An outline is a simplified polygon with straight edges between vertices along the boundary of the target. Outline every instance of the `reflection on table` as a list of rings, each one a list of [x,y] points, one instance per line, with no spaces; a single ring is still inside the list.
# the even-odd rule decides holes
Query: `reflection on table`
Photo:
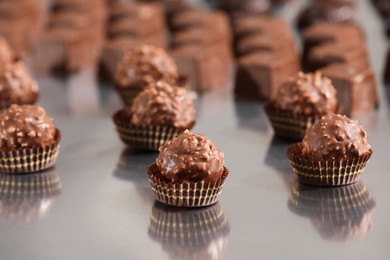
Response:
[[[171,207],[163,204],[156,201],[153,206],[150,218],[148,233],[150,237],[161,244],[163,250],[173,259],[200,259],[205,260],[209,259],[213,260],[222,258],[222,254],[227,245],[227,239],[230,229],[227,219],[219,203],[206,208],[192,209],[175,207]]]
[[[17,224],[25,224],[43,217],[54,203],[61,190],[61,184],[59,175],[54,168],[41,172],[32,174],[14,175],[0,175],[0,215],[15,222]]]
[[[297,183],[293,186],[291,195],[288,202],[289,209],[296,214],[305,218],[309,218],[322,237],[327,240],[342,241],[347,241],[365,237],[368,231],[372,228],[373,222],[372,218],[375,206],[375,202],[361,181],[352,185],[333,188],[318,188]]]

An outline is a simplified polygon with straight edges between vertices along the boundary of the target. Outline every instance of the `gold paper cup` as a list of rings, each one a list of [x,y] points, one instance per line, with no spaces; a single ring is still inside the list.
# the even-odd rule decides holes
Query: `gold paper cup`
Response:
[[[131,147],[138,149],[153,151],[158,151],[159,148],[167,142],[175,138],[181,134],[187,129],[191,129],[195,123],[193,123],[187,128],[181,128],[165,126],[141,126],[135,125],[130,123],[131,119],[131,115],[126,108],[121,110],[114,114],[113,119],[115,125],[120,138],[125,144]]]
[[[290,111],[276,109],[270,104],[265,105],[265,110],[270,120],[275,132],[275,135],[278,137],[291,140],[301,141],[303,138],[306,132],[317,120],[321,118],[321,116],[313,116],[299,115],[295,114]]]
[[[18,149],[14,151],[4,152],[0,152],[0,173],[7,174],[13,174],[32,173],[41,171],[52,167],[55,163],[59,154],[61,135],[60,131],[56,128],[55,139],[52,144],[45,146],[39,147]]]
[[[302,155],[302,147],[301,143],[296,143],[287,148],[286,152],[290,163],[300,183],[318,186],[337,186],[348,185],[357,182],[360,178],[372,154],[372,149],[366,154],[356,157],[352,157],[346,160],[342,160],[338,161],[334,160],[312,160]]]
[[[148,167],[148,174],[153,193],[154,193],[157,200],[165,204],[182,207],[203,207],[211,205],[217,202],[218,198],[222,191],[223,186],[229,173],[228,169],[224,167],[224,172],[221,178],[216,183],[206,183],[203,181],[199,182],[181,183],[174,183],[168,182],[162,179],[158,168],[156,164],[154,164]]]
[[[128,106],[131,106],[135,97],[140,93],[142,92],[143,88],[136,88],[132,87],[126,88],[120,87],[116,87],[117,90],[124,104]]]

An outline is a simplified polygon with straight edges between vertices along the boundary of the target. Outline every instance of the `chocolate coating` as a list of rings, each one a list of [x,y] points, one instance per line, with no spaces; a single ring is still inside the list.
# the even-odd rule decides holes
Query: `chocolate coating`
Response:
[[[3,151],[9,151],[24,148],[40,147],[51,144],[54,140],[56,131],[52,118],[47,116],[44,109],[39,106],[33,105],[12,105],[12,106],[0,114],[0,149]]]
[[[154,86],[150,86],[144,89],[134,100],[130,110],[132,115],[131,122],[132,124],[146,126],[170,126],[182,128],[190,128],[195,120],[195,108],[186,90],[179,87],[174,87],[164,82],[160,81]]]
[[[179,77],[177,67],[173,60],[163,49],[148,45],[144,45],[140,47],[135,47],[125,53],[122,59],[117,65],[116,78],[116,85],[121,88],[126,88],[131,87],[142,88],[155,83],[160,80],[162,80],[172,85],[176,84]]]
[[[306,115],[334,113],[337,112],[338,104],[336,97],[336,91],[329,79],[322,76],[320,72],[305,74],[300,72],[297,77],[288,81],[279,88],[276,98],[274,100],[274,104],[276,108],[283,110],[291,111],[297,114],[302,114]]]
[[[13,61],[14,55],[7,41],[4,37],[0,36],[0,68],[2,71],[5,66]]]
[[[367,140],[367,135],[362,126],[355,120],[350,119],[345,116],[334,114],[329,114],[324,116],[313,125],[306,133],[302,143],[303,148],[302,153],[303,155],[316,160],[341,160],[363,155],[369,152],[371,148]]]
[[[34,104],[38,97],[38,86],[36,82],[32,79],[29,73],[23,63],[18,62],[16,63],[11,63],[6,65],[3,72],[0,77],[0,106],[5,108],[12,104]]]
[[[156,163],[160,170],[162,175],[172,182],[176,182],[180,183],[185,182],[197,182],[201,181],[208,182],[214,182],[220,179],[224,171],[224,154],[208,139],[204,136],[199,134],[193,134],[186,130],[182,135],[168,142],[159,149],[160,153],[156,161]]]

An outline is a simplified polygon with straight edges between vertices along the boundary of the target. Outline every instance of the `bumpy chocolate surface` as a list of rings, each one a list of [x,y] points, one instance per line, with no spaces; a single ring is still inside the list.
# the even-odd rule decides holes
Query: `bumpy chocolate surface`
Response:
[[[149,45],[142,45],[144,46],[134,48],[126,52],[117,66],[116,77],[116,86],[124,88],[133,87],[138,88],[142,88],[155,83],[160,80],[162,80],[172,85],[176,84],[179,77],[176,65],[172,58],[162,49]]]
[[[360,156],[369,152],[371,148],[367,140],[367,135],[362,126],[355,120],[350,119],[345,116],[333,114],[329,114],[324,116],[313,125],[306,133],[302,143],[303,148],[302,153],[303,155],[316,160],[339,160],[351,158],[356,156]]]
[[[52,118],[47,116],[44,109],[35,105],[25,105],[21,106],[17,105],[12,105],[12,106],[0,114],[0,150],[5,151],[9,151],[22,148],[40,147],[51,144],[55,138],[55,127]]]
[[[191,127],[195,120],[195,108],[186,90],[179,87],[174,87],[164,82],[160,81],[154,86],[150,86],[144,89],[134,100],[130,110],[132,115],[131,122],[136,125],[151,126],[170,126],[186,128]]]
[[[12,104],[34,104],[38,96],[38,86],[36,82],[32,79],[29,73],[23,63],[20,62],[16,63],[11,63],[6,65],[0,77],[0,107],[7,107]]]
[[[159,149],[160,153],[156,161],[157,165],[161,171],[161,175],[165,177],[169,180],[176,183],[205,181],[206,182],[214,182],[220,179],[224,171],[224,154],[208,139],[204,136],[199,134],[193,134],[186,130],[182,135],[168,142]]]
[[[0,69],[2,69],[6,66],[4,65],[11,63],[13,60],[13,53],[7,41],[4,37],[0,36]]]
[[[320,72],[310,74],[299,73],[297,78],[292,79],[281,86],[273,103],[278,109],[290,111],[296,114],[302,114],[306,115],[334,113],[337,112],[338,104],[336,97],[336,91],[329,79],[322,76]]]

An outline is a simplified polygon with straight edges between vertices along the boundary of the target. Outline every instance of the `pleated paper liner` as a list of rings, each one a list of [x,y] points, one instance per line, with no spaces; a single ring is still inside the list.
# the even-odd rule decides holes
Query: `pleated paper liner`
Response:
[[[276,109],[273,106],[271,102],[265,106],[265,110],[270,120],[275,132],[275,135],[278,137],[291,140],[300,141],[302,140],[306,132],[317,120],[321,118],[321,115],[315,116],[298,115],[288,111]]]
[[[230,231],[229,223],[222,209],[218,203],[212,206],[200,209],[192,209],[173,207],[166,205],[156,201],[153,206],[150,218],[148,233],[150,237],[159,242],[174,245],[178,245],[189,250],[207,247],[211,242],[227,235]]]
[[[222,189],[229,172],[227,168],[224,168],[224,172],[221,178],[215,183],[196,182],[186,183],[173,183],[163,180],[160,176],[159,170],[156,164],[152,164],[148,169],[149,180],[153,191],[157,200],[165,204],[182,207],[202,207],[211,205],[217,202]]]
[[[186,128],[180,128],[165,126],[141,126],[135,125],[130,123],[131,119],[131,115],[128,108],[124,108],[113,115],[113,120],[120,138],[124,143],[133,148],[152,151],[158,151],[158,148],[165,144],[166,142],[171,140],[183,133],[187,129],[191,129],[195,123],[195,121]]]
[[[372,154],[372,149],[366,154],[359,157],[351,157],[350,159],[337,161],[335,160],[312,160],[303,156],[302,155],[302,147],[301,143],[296,143],[287,148],[286,152],[290,163],[298,179],[301,183],[318,186],[337,186],[348,185],[357,182],[360,178]]]
[[[0,215],[19,224],[26,224],[43,216],[54,203],[57,197],[61,192],[61,183],[60,178],[54,167],[50,169],[38,173],[32,174],[4,175],[4,174],[0,175]]]
[[[118,87],[116,88],[123,102],[126,106],[131,106],[135,97],[140,93],[142,92],[143,88],[124,88]]]
[[[310,219],[314,226],[324,239],[331,240],[346,241],[364,237],[372,226],[372,217],[375,206],[375,202],[363,184],[360,182],[352,185],[339,187],[327,188],[316,188],[297,183],[293,188],[288,204],[290,210],[296,214]]]
[[[52,167],[55,163],[59,154],[61,135],[60,131],[56,128],[55,139],[52,144],[46,146],[30,148],[26,148],[18,149],[14,151],[4,152],[0,152],[0,173],[7,174],[11,174],[32,173],[44,170]]]

